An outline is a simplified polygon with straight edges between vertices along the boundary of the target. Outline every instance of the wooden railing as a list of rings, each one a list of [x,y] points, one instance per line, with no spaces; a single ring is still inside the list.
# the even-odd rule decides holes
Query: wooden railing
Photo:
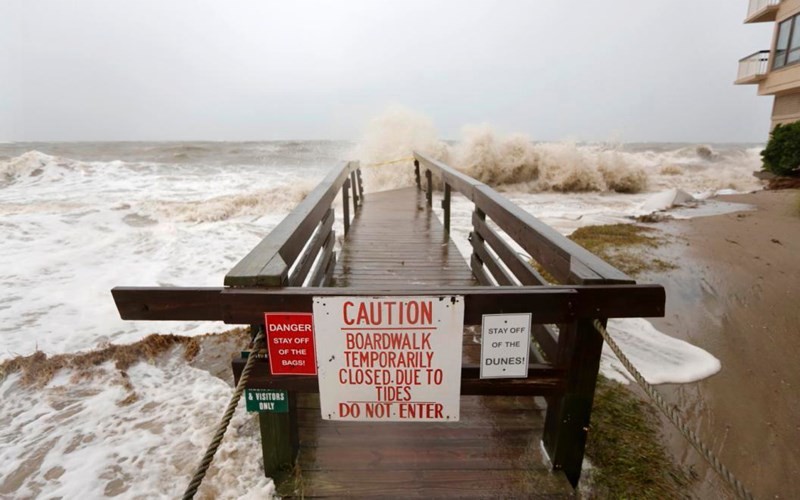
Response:
[[[429,206],[433,203],[434,179],[441,183],[444,224],[449,227],[451,192],[455,190],[474,203],[470,241],[473,251],[470,263],[474,274],[483,285],[523,286],[538,285],[545,290],[553,288],[533,265],[533,260],[559,283],[581,285],[606,285],[601,288],[611,291],[608,285],[635,284],[635,280],[562,235],[507,199],[490,187],[426,155],[415,152],[415,176],[418,188],[422,190],[420,169],[424,170],[426,196]],[[588,316],[548,324],[539,316],[532,329],[536,345],[531,346],[531,358],[566,373],[561,394],[549,397],[543,441],[555,469],[563,469],[573,485],[577,484],[580,474],[603,343],[602,337],[592,324],[596,318],[605,326],[609,316],[598,309]],[[531,259],[523,258],[492,226],[502,231],[529,255]],[[638,297],[624,302],[630,310],[637,309]],[[663,315],[663,301],[659,311],[653,310],[643,315]]]
[[[348,232],[350,224],[350,207],[351,191],[354,213],[363,198],[363,189],[360,170],[358,162],[347,162],[332,170],[310,194],[248,254],[232,268],[225,277],[224,285],[234,287],[268,287],[301,286],[308,281],[309,286],[323,286],[329,281],[335,267],[335,256],[333,250],[335,239],[333,225],[335,214],[331,206],[338,193],[342,190],[344,233]],[[312,272],[312,266],[321,252],[319,263]]]
[[[535,343],[526,379],[480,379],[478,365],[463,365],[460,393],[479,395],[540,395],[548,399],[543,442],[555,469],[560,469],[575,486],[580,476],[603,340],[591,323],[598,318],[604,325],[607,318],[664,316],[665,292],[660,285],[637,285],[631,278],[563,236],[482,183],[424,155],[415,152],[416,183],[421,190],[423,169],[428,206],[433,204],[435,182],[441,182],[445,229],[450,229],[450,207],[453,189],[475,203],[470,237],[473,253],[470,266],[482,286],[460,288],[346,289],[326,287],[335,262],[332,203],[342,189],[344,229],[350,228],[350,199],[354,210],[362,205],[363,193],[358,165],[350,162],[332,171],[293,212],[226,275],[224,288],[117,287],[111,290],[123,320],[217,320],[232,324],[264,325],[264,311],[312,312],[313,298],[338,295],[369,296],[459,295],[464,297],[464,325],[480,325],[485,314],[531,313]],[[248,388],[276,388],[289,390],[289,414],[260,414],[266,473],[270,474],[293,463],[298,444],[295,393],[319,391],[317,376],[272,376],[264,360],[258,360],[260,368],[254,369],[247,384]],[[501,236],[502,230],[561,284],[549,285],[541,273]],[[245,362],[237,358],[232,364],[237,381]]]

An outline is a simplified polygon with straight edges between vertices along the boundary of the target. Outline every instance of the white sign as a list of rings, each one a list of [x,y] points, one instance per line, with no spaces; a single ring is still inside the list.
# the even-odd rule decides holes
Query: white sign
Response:
[[[321,413],[323,419],[353,421],[459,421],[464,304],[462,295],[442,297],[315,297],[313,305]]]
[[[531,327],[531,313],[520,314],[483,315],[482,324],[481,359],[480,378],[526,378],[528,373],[528,367]]]

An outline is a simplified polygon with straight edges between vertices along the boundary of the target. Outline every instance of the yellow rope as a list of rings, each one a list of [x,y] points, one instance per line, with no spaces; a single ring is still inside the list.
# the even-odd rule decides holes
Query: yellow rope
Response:
[[[387,165],[404,162],[412,161],[416,158],[412,157],[408,157],[406,158],[402,158],[384,162],[367,164],[366,166],[371,167],[377,167]]]

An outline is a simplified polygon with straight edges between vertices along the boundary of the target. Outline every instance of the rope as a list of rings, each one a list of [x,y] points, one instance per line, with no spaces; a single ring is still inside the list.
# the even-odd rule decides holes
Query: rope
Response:
[[[710,449],[701,442],[698,437],[685,423],[675,408],[668,406],[661,396],[650,383],[649,384],[623,353],[599,320],[594,320],[593,324],[598,332],[600,333],[624,366],[631,374],[640,386],[690,443],[705,459],[712,467],[732,488],[740,499],[753,500],[753,496],[745,487],[719,460]]]
[[[182,498],[185,500],[189,500],[193,498],[202,482],[211,463],[220,445],[246,385],[255,357],[255,351],[248,357],[244,368],[241,374],[237,385],[224,414],[217,428],[216,432],[203,457]],[[253,342],[254,351],[258,349],[259,345],[264,339],[264,330],[260,328]]]
[[[404,162],[414,161],[416,159],[413,157],[406,157],[408,158],[403,158],[387,161],[386,162],[372,163],[365,166],[372,167],[376,167],[393,164]]]

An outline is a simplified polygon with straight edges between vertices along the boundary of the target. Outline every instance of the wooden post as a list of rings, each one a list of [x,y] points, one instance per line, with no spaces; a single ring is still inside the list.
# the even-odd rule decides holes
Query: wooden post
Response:
[[[483,268],[483,261],[475,250],[473,251],[470,262],[473,273],[483,285],[491,285],[491,284]],[[473,230],[470,234],[470,239],[475,238],[477,242],[483,244],[484,238],[476,231],[473,225]],[[485,212],[476,206],[474,212],[475,216],[482,221],[486,221],[486,216]]]
[[[567,370],[567,377],[564,395],[549,398],[543,437],[543,443],[555,470],[563,470],[572,485],[576,487],[580,476],[588,432],[592,406],[599,368],[603,341],[602,336],[595,329],[590,319],[582,319],[563,327],[559,333],[556,366]],[[606,319],[600,320],[605,325]]]
[[[353,206],[354,212],[358,208],[359,202],[359,196],[357,186],[358,184],[356,178],[356,174],[354,170],[350,175],[350,186],[352,186],[353,196]]]
[[[444,194],[442,202],[442,206],[444,213],[444,227],[446,232],[449,233],[450,231],[451,195],[451,186],[447,183],[445,183],[444,190]]]
[[[415,170],[415,176],[416,184],[419,190],[421,190],[420,166],[418,160],[414,160]]]
[[[361,202],[362,206],[363,204],[364,197],[363,190],[363,185],[361,173],[361,169],[359,167],[356,171],[357,177],[357,185],[359,194],[359,198]]]
[[[350,222],[349,213],[349,190],[351,182],[349,178],[344,181],[342,188],[343,213],[344,233],[345,237],[348,234]]]
[[[299,436],[297,416],[297,394],[293,392],[288,392],[289,413],[258,413],[259,420],[265,476],[273,478],[276,484],[280,483],[291,474],[299,448]]]
[[[427,183],[426,194],[427,204],[430,208],[432,205],[433,188],[432,183],[432,173],[430,169],[426,169],[425,174]]]

